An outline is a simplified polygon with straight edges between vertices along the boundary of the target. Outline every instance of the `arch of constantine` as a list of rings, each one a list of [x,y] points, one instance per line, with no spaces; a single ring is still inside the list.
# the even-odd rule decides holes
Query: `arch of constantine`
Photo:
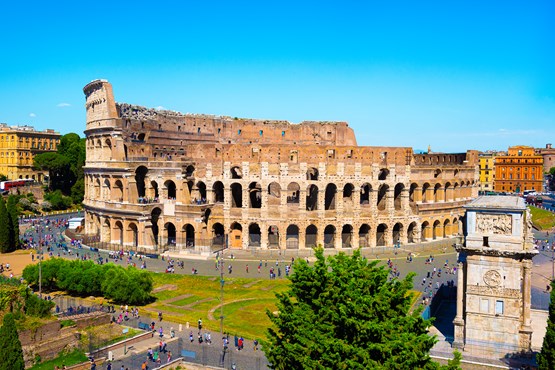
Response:
[[[304,249],[320,244],[327,248],[393,246],[449,237],[460,233],[465,204],[478,194],[478,153],[474,151],[454,154],[414,154],[412,148],[357,146],[354,132],[346,122],[303,122],[295,125],[285,121],[245,119],[234,117],[188,114],[152,109],[115,102],[111,84],[104,80],[96,80],[85,86],[87,122],[85,131],[87,156],[85,171],[85,229],[87,234],[95,235],[115,249],[130,249],[146,251],[210,247]]]

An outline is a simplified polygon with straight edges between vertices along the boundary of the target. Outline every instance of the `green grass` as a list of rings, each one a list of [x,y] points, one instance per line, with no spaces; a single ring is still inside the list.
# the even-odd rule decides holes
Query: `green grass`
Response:
[[[171,290],[167,289],[154,294],[158,301],[144,307],[141,314],[155,318],[158,312],[162,311],[166,320],[184,324],[188,322],[192,327],[196,327],[198,319],[202,319],[204,328],[213,331],[219,331],[220,325],[220,284],[219,279],[212,277],[185,275],[175,275],[159,273],[152,273],[155,288],[163,286],[172,285]],[[226,278],[224,288],[224,330],[251,339],[258,338],[265,333],[266,328],[270,326],[270,321],[265,314],[266,310],[275,311],[276,304],[275,292],[283,292],[290,284],[288,280],[274,280],[239,278]],[[172,302],[171,299],[184,295],[191,295]],[[189,306],[188,309],[174,306]]]
[[[60,321],[60,323],[62,328],[64,327],[68,327],[76,325],[76,322],[72,320],[64,320]]]
[[[77,349],[72,352],[67,353],[63,353],[54,359],[37,364],[30,368],[30,370],[52,370],[55,366],[59,366],[60,368],[64,365],[69,366],[85,362],[88,360],[83,351]]]
[[[532,217],[532,222],[538,229],[542,230],[546,230],[551,228],[555,226],[555,216],[552,212],[531,206],[530,207]]]

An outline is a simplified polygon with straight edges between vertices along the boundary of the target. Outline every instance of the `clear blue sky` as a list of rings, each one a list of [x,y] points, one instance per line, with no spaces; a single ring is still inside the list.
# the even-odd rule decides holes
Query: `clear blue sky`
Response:
[[[34,125],[37,129],[53,128],[63,133],[76,132],[81,135],[85,125],[83,86],[96,78],[106,78],[112,83],[117,101],[186,112],[296,121],[329,120],[346,121],[354,128],[359,145],[409,146],[424,150],[429,144],[434,151],[457,152],[473,149],[505,149],[510,145],[529,145],[541,147],[555,139],[555,1],[335,1],[245,1],[105,2],[97,2],[73,1],[43,2],[12,1],[2,4],[0,15],[0,123]]]

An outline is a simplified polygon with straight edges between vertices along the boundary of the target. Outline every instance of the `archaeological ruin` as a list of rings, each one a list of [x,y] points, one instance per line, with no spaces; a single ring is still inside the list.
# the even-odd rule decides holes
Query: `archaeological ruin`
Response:
[[[156,253],[166,250],[216,250],[224,247],[246,249],[302,249],[320,245],[326,248],[389,247],[451,237],[462,233],[463,206],[476,196],[478,191],[478,153],[474,151],[452,154],[437,153],[415,154],[410,147],[357,146],[355,134],[346,122],[304,122],[297,124],[281,121],[181,113],[147,108],[115,102],[111,84],[104,80],[95,80],[84,87],[86,101],[85,232],[114,249],[136,250]]]

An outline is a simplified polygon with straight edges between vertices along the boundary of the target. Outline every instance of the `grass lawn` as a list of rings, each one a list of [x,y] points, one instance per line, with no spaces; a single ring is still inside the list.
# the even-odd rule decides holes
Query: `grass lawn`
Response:
[[[155,288],[165,288],[155,294],[157,301],[142,308],[141,316],[157,317],[158,312],[163,312],[165,320],[184,324],[189,321],[191,327],[196,327],[198,319],[202,319],[204,328],[216,332],[220,329],[220,283],[218,277],[212,277],[156,273],[152,273]],[[241,335],[246,338],[254,339],[264,335],[266,328],[270,326],[270,322],[265,313],[267,309],[275,312],[275,292],[282,292],[286,290],[289,284],[289,280],[270,280],[239,278],[226,278],[224,288],[224,330],[232,334]]]
[[[546,230],[551,228],[555,226],[555,216],[552,212],[531,206],[530,207],[532,217],[532,222],[538,229],[542,230]]]
[[[63,353],[54,359],[37,364],[30,368],[30,370],[52,370],[55,366],[59,366],[61,369],[63,365],[69,366],[85,362],[88,360],[83,351],[77,350],[73,350],[75,351],[69,353],[63,354]]]

